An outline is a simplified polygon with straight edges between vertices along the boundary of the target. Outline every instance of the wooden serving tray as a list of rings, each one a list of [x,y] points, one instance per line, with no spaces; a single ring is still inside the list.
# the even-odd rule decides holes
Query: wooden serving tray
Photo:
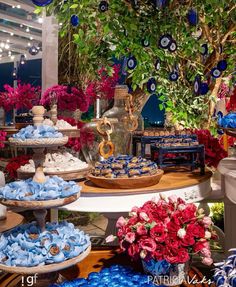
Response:
[[[106,188],[128,189],[132,189],[138,186],[140,188],[151,186],[158,184],[160,180],[164,173],[162,170],[157,170],[157,173],[153,175],[137,177],[129,178],[113,178],[97,177],[90,174],[87,177],[90,181],[96,185],[96,186]]]

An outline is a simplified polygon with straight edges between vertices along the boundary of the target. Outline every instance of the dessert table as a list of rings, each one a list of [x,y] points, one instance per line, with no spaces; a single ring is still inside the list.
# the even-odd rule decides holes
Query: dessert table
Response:
[[[199,202],[210,196],[212,190],[211,183],[212,172],[207,169],[205,175],[201,175],[199,171],[193,172],[186,171],[186,169],[175,171],[171,169],[165,173],[158,184],[150,187],[133,189],[117,189],[111,190],[95,186],[90,181],[86,180],[79,183],[82,187],[81,195],[79,200],[59,208],[65,210],[84,212],[96,212],[103,213],[108,219],[108,226],[105,234],[108,235],[115,232],[115,223],[119,216],[127,214],[133,206],[140,206],[149,200],[160,195],[161,194],[167,196],[176,195],[182,198],[188,202]],[[51,214],[52,216],[52,221],[57,220],[57,210],[53,210]]]

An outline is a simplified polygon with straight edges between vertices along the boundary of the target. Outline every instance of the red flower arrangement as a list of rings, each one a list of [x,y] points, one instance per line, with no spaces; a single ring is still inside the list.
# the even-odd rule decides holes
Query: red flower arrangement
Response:
[[[119,75],[120,69],[120,65],[114,65],[112,75],[110,76],[105,68],[103,66],[98,72],[99,80],[92,82],[88,83],[85,93],[90,99],[90,101],[92,104],[95,100],[97,96],[99,96],[103,99],[107,99],[109,100],[113,98],[114,96],[114,89],[117,84],[120,77]]]
[[[198,137],[199,144],[203,144],[205,147],[205,156],[206,164],[209,166],[214,167],[216,168],[221,160],[226,157],[227,157],[227,153],[224,149],[218,138],[212,136],[209,130],[194,130],[194,135],[195,133]]]
[[[74,111],[78,109],[83,112],[87,111],[89,107],[89,99],[84,92],[80,89],[75,87],[71,87],[71,92],[68,91],[68,86],[58,85],[54,85],[46,90],[43,95],[41,100],[40,103],[45,106],[48,107],[53,104],[56,103],[58,107],[58,110],[65,111],[65,110],[70,111]]]
[[[21,155],[23,156],[19,156],[12,158],[11,159],[5,168],[7,173],[9,174],[10,178],[15,179],[17,179],[17,169],[21,167],[23,165],[28,164],[30,159],[31,159],[31,156],[27,155]]]
[[[120,245],[121,251],[126,252],[133,260],[141,259],[148,261],[152,259],[156,261],[165,260],[171,264],[178,263],[186,263],[190,258],[190,254],[194,253],[200,255],[204,264],[210,265],[214,262],[212,261],[209,241],[217,238],[216,234],[212,231],[212,222],[210,218],[204,215],[204,211],[201,209],[197,210],[197,207],[193,204],[189,204],[180,198],[172,196],[167,199],[161,197],[158,201],[147,201],[141,208],[135,207],[131,210],[129,218],[120,217],[117,222],[116,226],[118,229],[117,235]],[[114,240],[115,237],[111,235],[107,238],[107,242]]]
[[[41,91],[40,87],[34,87],[30,85],[32,84],[21,84],[19,81],[18,84],[16,88],[12,87],[8,85],[4,85],[5,92],[0,93],[0,107],[2,107],[5,111],[9,111],[13,109],[27,109],[27,110],[31,109],[34,105],[38,104],[41,92]]]

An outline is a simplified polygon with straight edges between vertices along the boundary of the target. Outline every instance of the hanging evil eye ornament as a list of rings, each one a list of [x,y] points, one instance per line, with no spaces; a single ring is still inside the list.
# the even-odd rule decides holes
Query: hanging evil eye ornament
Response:
[[[177,49],[177,44],[175,40],[172,40],[170,46],[169,44],[168,50],[171,52],[175,52]]]
[[[202,44],[201,47],[201,52],[200,50],[201,55],[205,56],[206,55],[208,54],[208,46],[205,42],[205,44]]]
[[[194,92],[196,95],[199,95],[200,91],[201,83],[201,78],[198,74],[195,78],[193,86]]]
[[[226,60],[222,60],[220,61],[219,61],[217,65],[217,69],[221,71],[225,71],[227,68],[227,61]]]
[[[215,67],[210,71],[212,72],[210,72],[212,77],[215,78],[219,78],[221,75],[221,71],[216,67]]]
[[[160,37],[159,42],[159,47],[163,49],[168,49],[172,42],[172,36],[168,34],[164,34],[164,35]]]
[[[73,27],[77,27],[79,24],[79,17],[76,15],[72,15],[70,20],[71,24]]]
[[[148,92],[152,94],[153,93],[156,91],[157,85],[155,78],[150,78],[147,83],[147,88]]]
[[[174,82],[178,80],[179,76],[178,72],[176,71],[172,71],[169,75],[169,79],[170,81],[174,81]]]
[[[187,18],[190,25],[195,26],[198,24],[198,14],[196,10],[192,8],[188,11],[187,16]]]
[[[159,59],[157,59],[155,63],[155,69],[156,71],[160,70],[161,66],[161,63]]]
[[[99,5],[99,11],[102,12],[106,12],[108,10],[109,6],[109,5],[107,1],[101,1]]]
[[[209,87],[207,83],[205,82],[204,82],[200,84],[200,94],[202,95],[206,95],[208,93],[209,89]]]
[[[150,43],[148,39],[142,39],[142,41],[141,42],[143,47],[149,47],[150,45]]]
[[[218,135],[223,135],[224,133],[225,132],[221,129],[218,129],[217,131]]]
[[[164,8],[167,4],[167,0],[153,0],[152,2],[154,6],[156,9],[160,9]]]
[[[135,57],[134,56],[130,56],[132,57],[129,57],[127,61],[127,65],[128,69],[132,70],[135,69],[136,65],[137,67],[137,61]]]
[[[33,46],[29,48],[29,54],[33,56],[37,55],[39,53],[39,49],[34,45]]]
[[[48,5],[52,3],[54,1],[52,0],[32,0],[33,4],[37,5],[35,6],[43,7]]]

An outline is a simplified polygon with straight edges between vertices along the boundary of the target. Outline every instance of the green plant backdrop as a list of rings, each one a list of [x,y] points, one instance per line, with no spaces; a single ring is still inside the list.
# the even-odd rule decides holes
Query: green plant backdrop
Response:
[[[61,60],[68,61],[68,57],[73,64],[72,71],[73,76],[82,86],[96,78],[98,68],[102,66],[109,68],[114,57],[119,58],[133,56],[137,59],[137,65],[135,69],[128,71],[127,83],[131,84],[135,94],[135,103],[136,109],[141,109],[149,94],[146,87],[147,81],[153,76],[157,82],[157,91],[162,101],[161,108],[165,108],[170,115],[171,123],[180,124],[186,127],[210,127],[219,88],[223,77],[231,75],[235,72],[236,14],[236,7],[235,0],[175,0],[165,1],[139,0],[135,1],[117,0],[108,0],[109,6],[107,12],[102,12],[98,9],[100,1],[82,0],[69,0],[67,1],[55,1],[46,8],[48,14],[55,14],[61,24],[60,35],[62,39]],[[210,90],[205,96],[193,94],[193,80],[198,73],[203,79],[208,80]],[[173,53],[160,48],[158,44],[159,38],[168,33],[175,39],[178,45],[177,51]],[[222,59],[227,59],[228,69],[217,79],[213,79],[210,75],[210,71]],[[198,16],[198,25],[190,25],[187,16],[189,9],[195,9]],[[177,82],[170,82],[169,73],[177,66],[180,77]],[[73,27],[70,22],[71,15],[78,15],[79,23],[78,27]],[[203,58],[201,54],[201,44],[208,44],[208,55]],[[158,58],[161,62],[161,68],[157,71],[154,64]],[[150,43],[149,47],[143,47],[142,41],[147,39]],[[40,13],[43,8],[38,8],[35,13]],[[158,3],[164,3],[163,7],[158,7]]]

